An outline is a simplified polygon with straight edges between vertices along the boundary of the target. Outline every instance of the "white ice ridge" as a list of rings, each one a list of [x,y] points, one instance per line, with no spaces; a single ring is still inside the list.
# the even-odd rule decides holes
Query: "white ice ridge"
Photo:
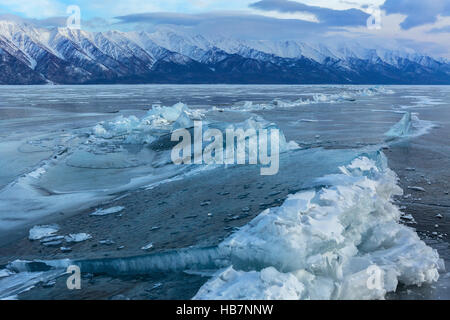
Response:
[[[125,117],[121,116],[112,121],[102,122],[93,128],[94,137],[106,139],[121,139],[124,143],[133,144],[138,144],[151,143],[156,140],[158,134],[162,131],[172,131],[181,128],[189,128],[193,126],[193,120],[198,120],[202,118],[202,114],[194,110],[189,109],[184,103],[179,103],[169,107],[162,107],[156,106],[151,109],[144,118],[140,119],[135,116]]]
[[[381,87],[369,87],[371,88],[366,88],[354,90],[344,90],[341,92],[332,94],[316,93],[311,94],[311,97],[299,99],[295,101],[284,101],[277,99],[271,103],[261,104],[255,104],[251,101],[246,101],[231,108],[232,110],[245,111],[270,110],[278,108],[290,108],[304,105],[321,104],[331,104],[354,101],[358,98],[365,97],[370,97],[382,94],[393,94],[395,91]]]
[[[416,137],[428,133],[429,130],[434,127],[433,123],[429,121],[420,120],[417,115],[409,112],[406,112],[400,121],[391,128],[385,135],[390,138]]]
[[[404,114],[403,118],[386,133],[386,136],[393,137],[402,137],[406,136],[410,133],[412,122],[412,116],[410,112],[408,112]]]
[[[248,133],[252,132],[252,135],[247,136],[249,141],[256,137],[258,140],[253,141],[259,141],[259,144],[252,150],[246,144],[245,151],[249,158],[250,156],[256,157],[259,152],[259,148],[263,145],[268,145],[268,152],[270,153],[274,152],[271,148],[270,144],[268,140],[270,137],[270,133],[269,133],[267,138],[259,135],[261,130],[267,130],[269,131],[274,130],[278,130],[279,134],[278,151],[281,153],[287,152],[291,150],[296,150],[301,148],[295,141],[287,141],[285,136],[278,126],[274,123],[269,122],[260,116],[253,116],[241,123],[233,124],[223,123],[216,126],[224,132],[228,129],[236,131],[240,129]],[[264,143],[262,145],[261,140],[263,139]],[[251,154],[252,151],[256,153],[257,154]],[[211,125],[212,128],[215,125]]]
[[[147,115],[142,119],[132,116],[125,118],[121,116],[110,122],[103,122],[94,127],[93,132],[93,136],[86,145],[88,150],[79,150],[69,157],[67,163],[75,167],[92,168],[107,168],[105,167],[124,168],[142,165],[138,159],[130,160],[130,155],[120,145],[127,144],[140,145],[153,143],[163,135],[182,128],[188,129],[194,127],[194,121],[202,119],[203,115],[196,111],[191,110],[184,103],[178,103],[171,107],[156,107],[149,111]],[[292,141],[287,142],[284,135],[275,124],[269,122],[258,116],[253,116],[246,121],[239,123],[218,122],[214,123],[205,122],[201,124],[204,133],[210,128],[219,129],[224,133],[229,129],[235,130],[242,129],[247,133],[249,129],[255,134],[248,137],[249,142],[253,138],[258,138],[258,131],[264,129],[269,130],[276,129],[280,132],[279,152],[285,152],[292,150],[299,149],[299,145]],[[104,150],[109,143],[110,146],[103,155],[96,146],[101,145]],[[206,147],[209,143],[205,143],[202,147]],[[253,149],[258,153],[260,149]],[[246,152],[250,151],[247,145]]]
[[[422,242],[414,230],[399,223],[401,214],[399,208],[392,203],[393,196],[402,194],[396,174],[387,167],[385,157],[380,153],[374,159],[364,156],[358,158],[349,165],[340,169],[342,173],[318,179],[321,184],[328,186],[320,190],[311,190],[291,195],[281,207],[266,210],[219,246],[222,252],[228,251],[233,265],[219,272],[199,290],[193,299],[383,299],[388,292],[394,292],[398,284],[417,285],[436,282],[439,277],[439,270],[444,268],[437,252]]]

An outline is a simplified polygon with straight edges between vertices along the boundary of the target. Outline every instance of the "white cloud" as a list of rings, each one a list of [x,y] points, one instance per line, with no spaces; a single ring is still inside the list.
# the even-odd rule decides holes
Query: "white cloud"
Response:
[[[302,20],[312,22],[316,22],[318,23],[319,21],[315,15],[305,12],[287,13],[283,13],[276,11],[251,10],[251,13],[264,16],[269,17],[280,19],[289,19]]]
[[[30,18],[45,18],[60,15],[64,15],[66,10],[66,6],[56,0],[34,0],[30,1],[24,0],[0,0],[0,5],[12,13],[18,13]]]
[[[398,14],[392,15],[386,15],[383,11],[382,20],[382,27],[378,30],[372,30],[362,27],[352,27],[344,28],[346,31],[346,35],[355,38],[368,38],[375,39],[379,42],[385,41],[385,46],[389,43],[398,43],[398,41],[408,42],[416,50],[434,56],[445,56],[446,58],[450,58],[450,44],[448,40],[448,34],[430,33],[429,31],[433,29],[450,25],[450,17],[439,17],[437,23],[425,25],[405,30],[400,27],[400,25],[406,18],[406,16]],[[337,36],[339,33],[334,32]]]
[[[200,13],[209,11],[226,10],[246,10],[249,4],[256,1],[254,0],[155,0],[147,1],[139,0],[115,1],[113,5],[111,4],[111,0],[98,0],[94,1],[90,0],[81,0],[77,1],[82,9],[96,12],[100,16],[105,16],[109,17],[152,12],[167,12],[190,13]]]
[[[358,9],[362,9],[367,6],[380,6],[384,4],[385,0],[347,0],[349,1],[343,0],[290,0],[297,2],[305,4],[312,6],[317,6],[337,10],[345,10],[354,8]]]

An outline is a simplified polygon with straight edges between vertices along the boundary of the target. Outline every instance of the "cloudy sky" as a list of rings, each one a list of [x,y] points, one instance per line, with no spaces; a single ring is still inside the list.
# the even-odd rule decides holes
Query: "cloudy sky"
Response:
[[[410,47],[429,54],[450,58],[450,0],[263,0],[115,0],[0,0],[0,15],[4,17],[18,16],[30,22],[43,26],[63,25],[68,17],[67,8],[70,4],[80,6],[83,29],[102,30],[112,29],[125,30],[137,29],[150,31],[163,26],[199,33],[217,34],[248,39],[269,40],[277,39],[324,40],[355,39],[380,44],[392,43],[398,46]]]

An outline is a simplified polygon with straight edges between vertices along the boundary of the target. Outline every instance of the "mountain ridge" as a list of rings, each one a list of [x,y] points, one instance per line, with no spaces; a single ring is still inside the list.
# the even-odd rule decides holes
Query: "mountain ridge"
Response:
[[[147,83],[212,84],[217,83],[242,84],[450,84],[450,64],[447,60],[435,58],[409,50],[393,50],[381,48],[366,48],[356,43],[335,46],[309,43],[294,40],[278,41],[244,40],[179,33],[169,29],[162,29],[152,33],[142,31],[122,32],[118,31],[92,32],[62,28],[39,28],[23,22],[0,20],[0,84],[84,84]]]

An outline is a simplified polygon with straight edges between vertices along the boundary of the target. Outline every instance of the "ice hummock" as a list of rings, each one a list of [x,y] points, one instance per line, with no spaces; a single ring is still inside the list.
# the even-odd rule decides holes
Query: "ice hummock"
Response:
[[[201,167],[193,165],[177,166],[172,162],[171,153],[174,144],[170,140],[170,133],[179,128],[185,128],[192,131],[190,127],[195,120],[201,119],[203,115],[197,111],[189,109],[186,105],[180,103],[170,107],[154,107],[142,120],[132,116],[128,118],[120,117],[114,121],[100,123],[93,129],[81,129],[70,134],[70,142],[62,143],[51,158],[41,162],[29,172],[22,175],[0,190],[0,228],[8,229],[23,224],[27,221],[35,221],[52,213],[86,209],[111,200],[116,193],[154,185],[213,167],[206,165]],[[217,121],[213,124],[203,120],[204,132],[209,128],[220,128],[223,132],[230,127],[237,128],[272,129],[279,128],[259,117],[239,123]],[[280,130],[280,153],[299,147],[293,142],[287,142]],[[204,143],[202,147],[207,148],[208,143]],[[15,208],[13,214],[10,208]]]
[[[193,120],[199,120],[204,116],[197,111],[189,109],[184,103],[178,103],[170,107],[164,107],[156,106],[149,110],[146,116],[140,119],[135,116],[125,117],[121,116],[112,121],[102,122],[93,128],[93,135],[98,138],[109,139],[119,139],[128,144],[149,144],[153,142],[161,131],[171,131],[182,128],[191,128],[193,125]]]
[[[102,121],[94,127],[86,143],[81,146],[67,157],[66,164],[75,168],[100,169],[128,169],[152,166],[156,160],[170,164],[170,157],[163,152],[159,154],[147,146],[156,142],[167,144],[165,137],[175,130],[183,128],[188,129],[194,126],[194,121],[202,119],[203,114],[195,110],[191,110],[182,102],[169,107],[154,106],[144,117],[140,118],[133,115],[128,117],[120,116],[110,121]]]
[[[251,132],[247,130],[253,130],[253,133],[255,136],[249,136],[248,139],[257,138],[259,142],[256,147],[258,147],[253,149],[246,145],[245,152],[248,158],[254,156],[252,157],[257,157],[260,151],[259,149],[263,144],[260,142],[264,139],[267,145],[268,150],[267,151],[270,155],[273,151],[269,142],[272,130],[278,130],[279,134],[279,144],[278,149],[279,153],[289,152],[288,151],[300,149],[300,146],[294,141],[287,141],[287,140],[284,134],[276,124],[267,121],[260,116],[252,116],[243,122],[235,124],[230,124],[224,123],[217,126],[219,128],[224,132],[229,129],[235,130],[241,129],[247,132]],[[261,130],[267,130],[268,134],[266,138],[260,135]],[[251,153],[253,150],[256,154]],[[214,123],[210,126],[213,127]],[[236,144],[235,147],[235,152],[236,150]]]
[[[218,273],[199,290],[193,299],[383,299],[387,293],[395,291],[399,283],[406,285],[419,285],[436,282],[443,265],[436,250],[429,247],[420,239],[414,230],[399,223],[401,216],[399,208],[392,203],[392,197],[402,194],[396,174],[387,167],[385,157],[381,153],[376,156],[360,156],[349,165],[340,168],[342,173],[323,177],[317,181],[326,186],[319,190],[304,191],[290,196],[281,207],[267,210],[222,243],[219,249],[230,254],[232,266]],[[376,287],[368,285],[372,280],[373,270],[378,271],[379,281]]]
[[[385,135],[390,138],[394,138],[415,137],[428,133],[429,130],[435,126],[432,122],[419,119],[417,115],[410,112],[406,112],[400,121],[391,128]]]
[[[412,116],[410,112],[408,112],[404,114],[403,118],[386,133],[386,136],[391,137],[402,137],[407,136],[410,132],[412,124]]]

